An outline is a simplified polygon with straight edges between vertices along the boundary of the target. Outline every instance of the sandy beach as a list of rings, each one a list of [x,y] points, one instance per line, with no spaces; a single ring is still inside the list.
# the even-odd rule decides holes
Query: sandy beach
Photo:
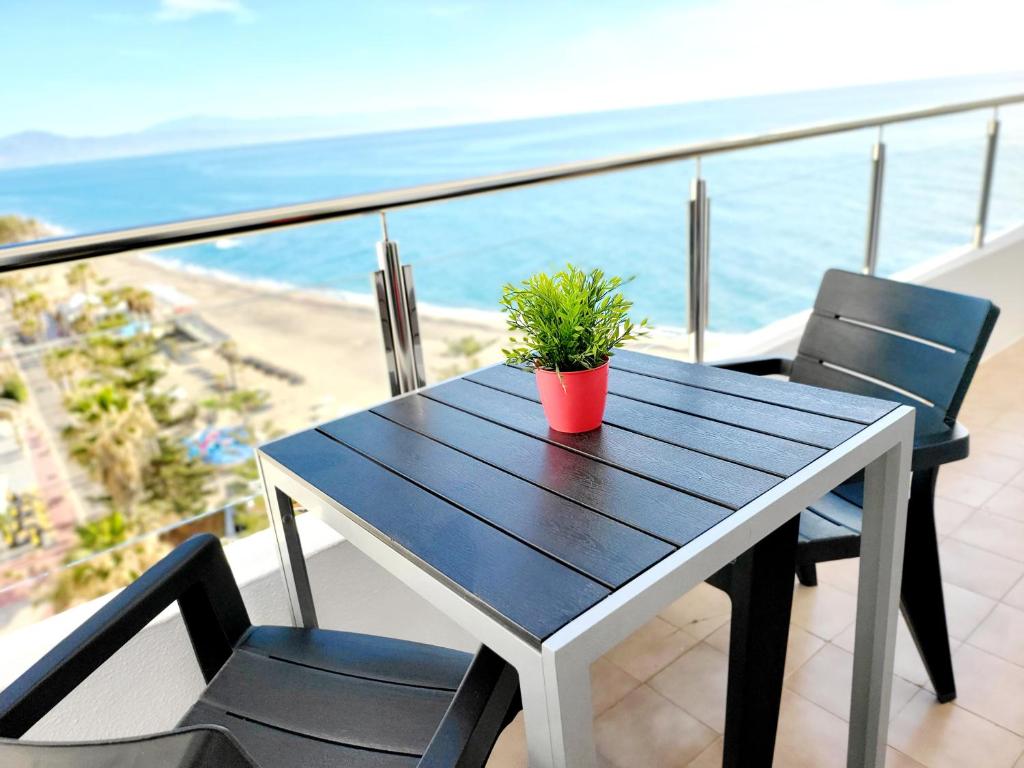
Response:
[[[166,286],[194,300],[193,311],[235,341],[239,355],[258,357],[302,376],[305,382],[293,385],[248,366],[237,367],[240,387],[266,390],[271,395],[268,416],[277,430],[292,431],[375,403],[390,397],[378,318],[369,304],[314,292],[221,278],[212,274],[179,269],[151,258],[124,254],[94,261],[97,272],[113,284],[141,287]],[[420,323],[428,381],[438,381],[501,359],[500,348],[506,336],[501,313],[440,311],[421,306]],[[685,339],[676,334],[654,334],[641,347],[674,356],[682,355]],[[211,350],[197,354],[197,365],[216,376],[227,374],[226,363]],[[194,392],[198,382],[189,380],[189,372],[171,369],[168,379]]]
[[[245,365],[237,366],[238,386],[269,391],[271,408],[268,414],[278,429],[289,431],[380,401],[390,396],[379,322],[372,308],[314,292],[276,288],[185,271],[137,256],[113,256],[96,262],[97,271],[114,284],[142,287],[167,286],[195,301],[192,310],[235,342],[239,356],[253,356],[300,375],[306,381],[294,385]],[[481,365],[499,358],[497,343],[502,337],[500,319],[496,314],[492,323],[475,323],[424,318],[420,322],[430,377],[435,380],[446,376],[446,369],[470,361],[445,355],[447,342],[471,336],[487,347],[478,356]],[[198,364],[217,376],[228,372],[225,363],[211,351],[195,355]],[[187,381],[179,382],[191,391]],[[176,379],[179,372],[168,372]]]

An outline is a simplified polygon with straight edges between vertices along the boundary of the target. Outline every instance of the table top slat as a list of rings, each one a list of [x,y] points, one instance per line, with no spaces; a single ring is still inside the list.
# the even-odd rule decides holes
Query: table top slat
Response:
[[[863,425],[857,423],[691,386],[621,370],[612,369],[609,378],[609,385],[615,392],[628,392],[635,399],[656,403],[662,407],[692,414],[707,419],[721,422],[827,450],[836,447],[863,429]]]
[[[420,395],[392,400],[373,409],[375,413],[546,489],[674,544],[683,545],[732,513],[727,508],[646,480],[638,476],[479,418]]]
[[[784,477],[792,474],[825,453],[825,449],[667,408],[651,403],[652,396],[646,385],[651,379],[639,376],[640,386],[618,372],[612,372],[605,416],[606,423],[640,433],[676,445]],[[520,368],[498,365],[467,375],[467,379],[540,402],[534,377]]]
[[[562,446],[628,471],[734,509],[742,507],[781,481],[779,477],[699,453],[606,424],[599,430],[578,434],[560,433],[549,428],[542,407],[537,403],[462,378],[433,387],[425,392],[426,396],[488,419],[531,436]]]
[[[308,489],[333,510],[325,519],[354,534],[343,521],[352,520],[395,552],[380,562],[398,574],[417,573],[410,586],[440,582],[446,592],[473,603],[508,630],[535,647],[612,594],[740,510],[810,465],[829,470],[832,451],[893,411],[897,403],[621,350],[612,358],[604,425],[588,433],[568,434],[549,429],[531,372],[503,365],[488,367],[261,446],[267,483],[282,482],[300,497]],[[856,510],[829,496],[801,518],[801,539],[813,539],[825,529],[855,523]],[[281,468],[299,485],[279,481]]]
[[[361,412],[321,426],[319,430],[324,433],[521,540],[612,588],[618,587],[673,551],[675,547],[431,439],[371,412]]]
[[[340,504],[390,544],[444,577],[474,602],[500,620],[511,624],[525,638],[536,644],[610,593],[609,589],[428,492],[314,429],[279,440],[263,447],[265,454]]]
[[[823,389],[788,381],[750,375],[706,365],[695,365],[658,356],[621,350],[612,357],[611,366],[613,370],[617,369],[663,379],[807,412],[856,422],[862,425],[871,424],[890,412],[896,406],[890,402],[849,393]]]

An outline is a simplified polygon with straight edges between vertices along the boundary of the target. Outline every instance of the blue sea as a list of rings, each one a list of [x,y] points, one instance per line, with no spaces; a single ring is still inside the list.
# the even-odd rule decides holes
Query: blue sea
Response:
[[[1024,73],[733,99],[599,113],[290,142],[0,171],[0,211],[36,216],[71,233],[82,233],[421,184],[931,105],[1024,90]],[[419,301],[439,307],[494,309],[503,283],[570,262],[636,278],[628,290],[639,314],[664,327],[685,325],[686,203],[695,164],[690,161],[397,211],[389,216],[389,233],[400,245],[403,259],[414,265]],[[711,330],[744,332],[809,306],[822,271],[832,266],[859,269],[863,258],[871,147],[877,132],[865,131],[708,157],[701,165],[711,199]],[[976,213],[988,112],[977,112],[886,128],[887,160],[878,271],[887,275],[969,241]],[[374,216],[160,252],[162,258],[239,277],[330,291],[367,294],[381,228]],[[1024,107],[1004,108],[990,223],[993,232],[1024,220]]]

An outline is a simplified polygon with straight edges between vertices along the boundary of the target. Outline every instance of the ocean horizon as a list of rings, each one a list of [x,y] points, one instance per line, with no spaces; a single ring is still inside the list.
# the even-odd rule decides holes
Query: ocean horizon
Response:
[[[0,212],[40,218],[67,233],[85,233],[403,187],[907,109],[1021,91],[1024,73],[751,97],[587,114],[293,141],[0,170]],[[414,265],[418,301],[439,308],[495,311],[502,285],[541,269],[556,269],[568,261],[636,279],[626,290],[638,314],[661,326],[685,326],[686,208],[695,163],[687,161],[396,211],[388,215],[389,235],[400,244],[403,261]],[[825,268],[859,269],[863,260],[871,150],[877,131],[861,131],[708,157],[701,164],[711,200],[711,331],[746,332],[809,306]],[[885,128],[887,159],[878,273],[888,275],[968,242],[976,214],[989,112],[980,111]],[[378,216],[366,217],[161,251],[163,262],[232,278],[369,299],[369,273],[377,267],[373,244],[381,237]],[[1024,220],[1024,107],[1004,108],[989,221],[990,233]]]

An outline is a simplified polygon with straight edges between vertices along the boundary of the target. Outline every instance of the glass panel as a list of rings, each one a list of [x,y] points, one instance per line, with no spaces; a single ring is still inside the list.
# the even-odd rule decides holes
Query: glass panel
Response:
[[[368,298],[378,223],[368,219],[253,236],[152,254],[130,254],[3,275],[0,315],[4,318],[0,447],[0,480],[6,504],[0,511],[0,632],[122,586],[186,535],[205,529],[233,539],[266,526],[252,446],[390,396],[377,315]],[[123,544],[122,550],[47,578],[62,566]],[[126,545],[142,535],[145,543]]]
[[[921,261],[933,258],[970,243],[976,218],[984,156],[987,114],[982,112],[964,114],[887,127],[885,133],[887,152],[878,266],[878,275],[892,275]]]
[[[857,270],[862,267],[869,178],[871,137],[864,131],[710,157],[702,163],[711,202],[711,284],[709,357],[729,353],[739,336],[810,307],[824,270],[834,267]]]
[[[585,269],[599,267],[609,275],[636,276],[624,291],[634,302],[634,318],[648,317],[654,328],[648,344],[673,354],[682,353],[686,300],[686,190],[693,163],[674,164],[505,192],[388,214],[390,236],[399,242],[403,262],[413,264],[428,380],[436,381],[501,359],[500,350],[507,337],[498,303],[504,283],[519,281],[538,271],[557,271],[569,262]]]
[[[1024,104],[1000,109],[1000,132],[997,149],[987,231],[989,238],[1003,230],[1024,224]]]

